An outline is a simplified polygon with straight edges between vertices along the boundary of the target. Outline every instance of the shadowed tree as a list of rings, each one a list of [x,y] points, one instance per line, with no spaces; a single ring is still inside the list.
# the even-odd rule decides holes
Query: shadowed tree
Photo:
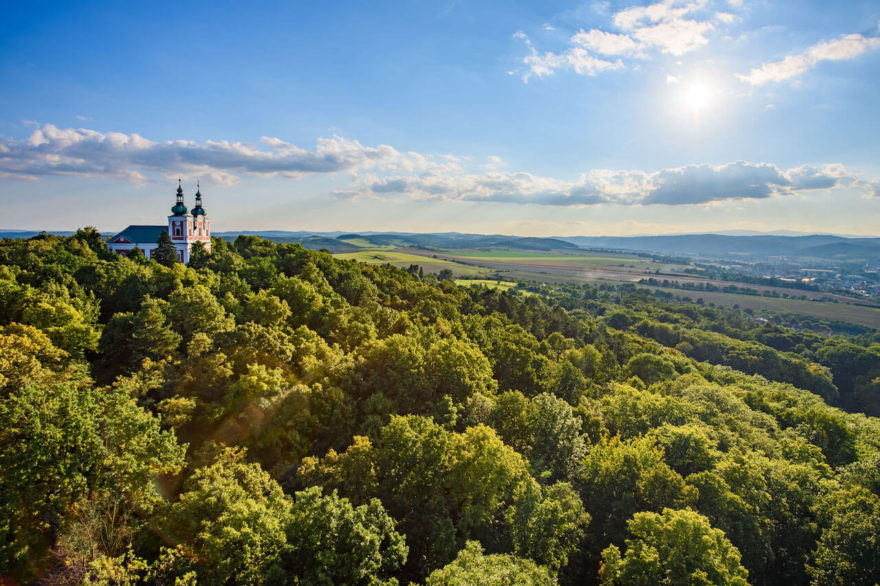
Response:
[[[171,267],[179,262],[179,255],[177,249],[172,242],[170,237],[167,232],[163,230],[157,240],[157,249],[155,253],[152,257],[154,259],[160,264]]]

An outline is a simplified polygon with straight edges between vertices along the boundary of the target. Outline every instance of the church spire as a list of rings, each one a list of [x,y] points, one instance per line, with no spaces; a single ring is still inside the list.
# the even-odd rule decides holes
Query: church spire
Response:
[[[181,178],[179,176],[179,183],[176,194],[176,201],[175,205],[171,209],[172,213],[177,216],[187,215],[187,209],[184,203],[184,194],[182,188],[181,182]]]
[[[200,215],[205,216],[206,212],[202,205],[202,196],[200,192],[200,182],[197,182],[197,191],[195,195],[195,206],[192,211],[193,216],[197,216]]]

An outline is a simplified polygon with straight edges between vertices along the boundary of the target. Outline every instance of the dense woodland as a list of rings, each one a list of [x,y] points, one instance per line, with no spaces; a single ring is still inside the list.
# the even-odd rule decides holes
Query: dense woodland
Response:
[[[328,253],[242,236],[230,244],[215,239],[211,255],[197,249],[188,267],[107,253],[99,233],[85,228],[69,238],[50,236],[0,241],[0,574],[19,583],[168,584],[871,584],[880,581],[880,419],[880,340],[876,332],[836,336],[760,322],[737,310],[667,302],[636,291],[544,286],[525,293],[459,287],[433,275],[335,260]]]

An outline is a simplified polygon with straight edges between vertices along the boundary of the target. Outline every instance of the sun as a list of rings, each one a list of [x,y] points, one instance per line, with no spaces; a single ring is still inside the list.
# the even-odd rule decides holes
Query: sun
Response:
[[[705,112],[711,108],[714,102],[717,92],[713,86],[704,80],[695,80],[682,85],[679,97],[679,102],[682,109],[689,113],[697,116]]]

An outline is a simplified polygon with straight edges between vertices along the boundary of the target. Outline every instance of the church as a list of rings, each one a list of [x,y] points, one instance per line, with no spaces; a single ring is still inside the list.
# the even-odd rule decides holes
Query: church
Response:
[[[168,225],[131,225],[108,241],[107,248],[120,254],[126,254],[136,247],[143,251],[146,258],[152,258],[158,247],[158,239],[163,232],[167,232],[178,253],[180,262],[189,263],[191,247],[196,242],[202,242],[207,252],[211,251],[210,222],[202,205],[202,197],[199,186],[195,195],[195,206],[190,215],[184,203],[184,195],[180,179],[176,195],[176,203],[171,209],[173,215],[168,215]]]

